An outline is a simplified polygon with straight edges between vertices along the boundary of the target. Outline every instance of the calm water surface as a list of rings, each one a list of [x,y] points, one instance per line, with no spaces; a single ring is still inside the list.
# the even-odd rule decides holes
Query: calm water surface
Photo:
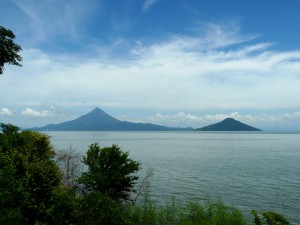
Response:
[[[84,154],[90,144],[97,142],[102,146],[117,144],[125,151],[130,152],[130,157],[141,162],[145,173],[148,167],[153,169],[154,173],[151,184],[151,196],[158,201],[165,201],[174,196],[178,199],[203,199],[207,194],[213,197],[221,197],[226,204],[235,206],[244,212],[249,218],[251,209],[275,211],[283,214],[294,224],[300,224],[300,134],[258,133],[234,133],[221,132],[217,133],[197,132],[48,132],[56,149],[65,149],[72,148]]]

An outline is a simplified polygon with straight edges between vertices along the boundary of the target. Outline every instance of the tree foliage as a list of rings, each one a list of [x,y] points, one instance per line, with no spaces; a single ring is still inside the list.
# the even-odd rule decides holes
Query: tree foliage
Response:
[[[23,203],[22,200],[26,199],[26,193],[25,189],[22,185],[22,181],[20,179],[16,179],[15,175],[16,169],[12,160],[6,153],[0,152],[0,212],[1,210],[0,219],[0,224],[23,224],[24,220],[21,211],[21,207]]]
[[[15,35],[12,31],[1,26],[0,27],[0,74],[3,74],[4,66],[4,64],[10,64],[14,65],[21,66],[20,62],[22,61],[22,58],[18,53],[22,50],[20,46],[14,42]]]
[[[81,215],[83,210],[81,202],[83,202],[82,201],[81,197],[76,194],[76,190],[72,188],[67,187],[63,185],[61,185],[55,189],[52,193],[51,200],[51,205],[47,210],[47,215],[48,215],[46,224],[64,225],[75,224],[79,224],[80,218]]]
[[[140,163],[129,158],[128,152],[122,152],[120,148],[116,144],[109,147],[99,148],[101,147],[97,144],[90,145],[86,155],[83,159],[83,162],[88,168],[87,172],[82,173],[81,177],[79,178],[79,182],[83,184],[88,191],[98,191],[110,197],[115,200],[128,200],[130,196],[130,192],[134,191],[134,185],[136,180],[139,178],[133,174],[140,169]]]
[[[34,224],[38,221],[45,221],[47,217],[47,209],[50,205],[51,201],[52,192],[60,183],[60,172],[58,167],[53,160],[54,152],[49,140],[48,136],[34,131],[24,131],[20,132],[18,128],[9,124],[1,124],[2,133],[0,133],[0,155],[1,159],[0,164],[0,181],[1,187],[0,198],[1,200],[0,211],[8,210],[19,216],[29,224]]]
[[[79,212],[79,219],[77,222],[78,224],[95,225],[111,224],[112,225],[123,225],[130,224],[128,217],[125,210],[116,202],[106,195],[98,191],[95,191],[81,199],[80,206],[81,204],[81,209]]]

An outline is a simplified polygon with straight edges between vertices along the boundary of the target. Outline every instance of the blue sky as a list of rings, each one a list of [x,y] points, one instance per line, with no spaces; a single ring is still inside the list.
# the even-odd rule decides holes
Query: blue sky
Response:
[[[12,30],[16,36],[16,42],[22,46],[23,67],[7,66],[0,80],[0,121],[12,123],[22,127],[31,127],[60,122],[76,118],[98,107],[119,119],[135,122],[148,122],[171,126],[184,126],[201,127],[230,116],[241,121],[265,130],[300,130],[300,0],[123,0],[62,0],[58,1],[42,0],[0,0],[0,25]]]

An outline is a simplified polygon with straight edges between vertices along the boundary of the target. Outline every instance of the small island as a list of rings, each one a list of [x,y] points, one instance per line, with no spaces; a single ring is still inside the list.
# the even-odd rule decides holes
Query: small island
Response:
[[[227,118],[222,121],[214,124],[213,124],[200,128],[194,129],[194,131],[263,131],[259,129],[248,125],[236,120],[232,118]]]

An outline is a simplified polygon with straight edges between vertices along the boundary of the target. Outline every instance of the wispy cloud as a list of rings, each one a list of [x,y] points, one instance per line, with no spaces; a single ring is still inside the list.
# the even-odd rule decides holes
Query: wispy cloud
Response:
[[[152,6],[162,0],[145,0],[144,4],[143,5],[143,12],[147,12],[151,6]]]
[[[75,42],[81,40],[85,37],[83,33],[84,28],[83,24],[88,20],[89,16],[93,10],[98,9],[98,5],[100,5],[102,1],[91,1],[89,0],[84,2],[75,0],[76,1],[68,1],[64,0],[54,3],[50,1],[38,1],[30,0],[18,1],[14,0],[13,2],[22,13],[18,13],[18,20],[21,20],[28,25],[22,28],[20,23],[16,25],[21,34],[26,45],[35,46],[39,46],[37,44],[50,45],[51,42],[54,45],[60,45],[57,41],[59,39],[64,38]],[[54,40],[56,41],[49,41]]]

